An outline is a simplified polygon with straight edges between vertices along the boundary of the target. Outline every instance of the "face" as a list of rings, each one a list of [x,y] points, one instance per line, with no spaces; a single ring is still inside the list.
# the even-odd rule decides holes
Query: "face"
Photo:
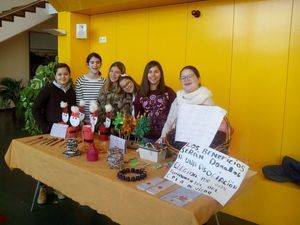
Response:
[[[133,93],[134,91],[134,86],[133,82],[129,79],[124,79],[120,81],[119,84],[122,90],[127,93]]]
[[[188,69],[184,69],[181,73],[180,77],[180,81],[185,92],[189,93],[194,91],[198,89],[199,87],[199,82],[200,82],[198,78],[194,73],[192,70]]]
[[[57,71],[55,75],[55,79],[58,84],[63,85],[67,85],[70,79],[70,75],[67,68],[60,68],[58,69],[57,70]]]
[[[157,86],[159,84],[161,77],[161,72],[157,66],[153,66],[155,67],[151,67],[148,72],[148,78],[150,85]]]
[[[92,57],[89,62],[88,65],[90,72],[92,72],[94,74],[98,74],[99,72],[100,66],[101,68],[101,63],[100,59],[96,58],[97,57]]]
[[[118,81],[119,77],[120,77],[121,73],[120,69],[116,66],[114,66],[110,69],[109,73],[109,77],[111,81],[111,82],[115,83],[114,82]]]

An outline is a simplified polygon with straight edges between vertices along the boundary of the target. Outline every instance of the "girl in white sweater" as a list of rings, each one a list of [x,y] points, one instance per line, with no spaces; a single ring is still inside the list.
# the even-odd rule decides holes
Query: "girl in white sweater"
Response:
[[[214,105],[212,98],[212,94],[210,90],[205,87],[201,86],[200,80],[200,76],[199,72],[195,67],[191,66],[185,66],[180,72],[180,77],[179,77],[181,85],[184,89],[177,92],[177,96],[171,106],[168,116],[167,120],[163,128],[161,136],[158,142],[165,142],[166,135],[175,127],[179,105],[185,103],[185,104],[208,105]],[[226,123],[224,120],[218,130],[222,131],[226,133],[227,127]]]

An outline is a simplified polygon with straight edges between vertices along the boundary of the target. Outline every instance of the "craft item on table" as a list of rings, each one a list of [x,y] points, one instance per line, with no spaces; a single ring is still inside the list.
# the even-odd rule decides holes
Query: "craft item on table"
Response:
[[[116,117],[115,117],[113,122],[114,128],[114,129],[119,135],[119,137],[121,137],[121,133],[119,132],[121,132],[121,128],[123,124],[123,119],[124,119],[121,113],[119,112],[118,111]]]
[[[148,116],[144,115],[143,115],[139,117],[138,117],[136,121],[135,130],[134,128],[134,133],[133,133],[136,139],[136,142],[141,142],[139,143],[143,144],[143,138],[150,130],[150,118]]]
[[[42,140],[39,144],[44,145],[42,144],[49,142],[47,141],[52,140],[52,138],[46,138]],[[37,141],[37,143],[38,143],[38,142]]]
[[[66,141],[65,139],[62,144],[59,145],[59,147],[61,147],[65,146],[67,142]]]
[[[135,151],[139,152],[140,158],[143,159],[149,160],[155,162],[160,162],[164,160],[165,160],[167,149],[168,148],[164,145],[160,144],[153,144],[149,142],[144,145],[140,145],[140,147]]]
[[[143,169],[128,168],[124,168],[118,172],[117,177],[121,180],[129,182],[131,181],[132,182],[139,181],[145,179],[147,176],[147,172]]]
[[[149,189],[149,188],[154,186],[164,181],[164,179],[160,177],[156,177],[152,179],[151,179],[144,183],[142,183],[138,185],[137,184],[137,189],[145,191],[145,190]]]
[[[116,148],[113,148],[108,150],[107,161],[111,169],[117,168],[118,169],[122,168],[124,164],[124,157],[120,149]]]
[[[68,124],[60,123],[54,123],[51,128],[50,135],[50,136],[59,138],[63,138],[63,139],[65,138],[67,134]]]
[[[85,143],[89,143],[90,144],[94,142],[94,132],[93,134],[91,125],[83,125],[82,130],[82,139]]]
[[[93,133],[95,130],[95,126],[98,120],[99,109],[98,106],[97,101],[93,100],[94,101],[90,101],[90,107],[89,105],[90,115],[90,122],[92,130]]]
[[[132,158],[134,159],[130,159],[129,164],[131,168],[136,168],[134,167],[138,166],[139,162],[137,158]]]
[[[53,146],[65,140],[63,139],[59,139],[59,140],[49,145],[52,146]]]
[[[53,138],[53,139],[45,144],[45,145],[49,145],[59,140],[58,138]]]
[[[76,106],[72,106],[71,109],[71,113],[72,111],[70,118],[70,124],[74,127],[75,127],[79,126],[80,122],[79,115],[79,108]]]
[[[119,137],[125,138],[123,139],[129,140],[131,133],[133,133],[135,126],[135,120],[133,116],[128,114],[124,114],[123,117],[123,123],[120,129],[120,134],[122,135]]]
[[[84,111],[85,101],[81,99],[79,102],[79,107],[78,105],[79,109],[79,118],[81,122],[84,120],[85,116]]]
[[[74,138],[71,138],[67,139],[67,142],[66,151],[63,152],[63,154],[67,155],[69,157],[77,156],[81,154],[78,148],[78,143],[76,139]]]
[[[72,106],[71,109],[71,113],[72,111],[70,118],[70,122],[71,126],[69,128],[68,126],[67,133],[67,138],[76,138],[77,134],[78,127],[80,123],[79,114],[79,108],[76,106]]]
[[[25,143],[29,144],[28,143],[34,142],[40,140],[44,138],[43,136],[39,136],[39,137],[34,138],[25,142]]]
[[[68,103],[66,102],[61,101],[60,104],[61,109],[62,107],[62,120],[66,125],[69,119],[68,108]]]
[[[95,146],[95,144],[90,144],[87,152],[87,156],[86,157],[87,161],[89,161],[93,162],[98,160],[98,151]]]
[[[100,141],[107,141],[109,139],[110,131],[111,122],[112,112],[112,106],[110,104],[106,104],[108,105],[105,105],[105,119],[104,123],[101,123],[99,127],[98,134],[99,132],[99,137]]]
[[[48,140],[48,138],[43,138],[41,139],[40,139],[30,143],[32,145],[39,143],[41,144],[43,142]]]
[[[153,163],[152,166],[153,169],[158,169],[162,168],[162,164],[158,163]]]
[[[123,154],[127,153],[126,152],[126,140],[122,138],[112,135],[110,135],[109,148],[117,148],[121,149]]]
[[[174,183],[170,181],[166,180],[167,181],[164,181],[146,190],[147,193],[154,195],[174,185]]]
[[[183,206],[195,199],[202,195],[201,193],[194,191],[189,190],[183,187],[179,187],[179,188],[161,197],[162,200],[169,202],[178,206]]]
[[[46,145],[50,142],[51,142],[56,138],[48,138],[48,139],[40,143],[42,145]]]

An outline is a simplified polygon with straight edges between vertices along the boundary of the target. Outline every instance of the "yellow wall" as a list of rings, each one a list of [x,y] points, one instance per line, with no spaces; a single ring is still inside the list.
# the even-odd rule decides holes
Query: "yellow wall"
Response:
[[[84,62],[86,56],[89,52],[96,51],[103,57],[103,65],[102,72],[106,76],[109,65],[114,61],[121,60],[126,64],[127,72],[140,82],[145,64],[150,60],[155,59],[161,62],[165,72],[166,84],[177,90],[181,87],[178,80],[179,70],[185,65],[191,64],[197,66],[202,76],[202,84],[213,90],[215,102],[228,110],[230,120],[235,130],[232,143],[232,153],[259,171],[263,165],[272,164],[279,164],[281,159],[285,155],[290,155],[300,160],[300,142],[298,137],[300,122],[300,0],[294,0],[228,0],[226,1],[205,1],[97,15],[93,15],[88,18],[79,14],[69,13],[59,13],[67,18],[64,22],[74,33],[75,22],[83,18],[89,25],[89,40],[84,41],[79,49],[78,43],[82,41],[68,36],[60,37],[59,52],[60,58],[64,58],[70,62],[73,72],[77,75],[86,70]],[[255,191],[240,201],[240,206],[246,206],[249,199],[264,198],[265,191],[276,192],[271,183],[267,183],[263,180],[260,188],[256,187]],[[242,210],[235,215],[250,219],[254,217],[256,222],[262,223],[266,214],[257,215],[255,201],[251,201],[248,205],[253,211],[246,212]],[[280,213],[282,221],[276,217],[272,223],[272,217],[266,224],[283,224],[286,214]],[[198,20],[190,15],[192,9],[201,9],[202,15]],[[107,36],[107,43],[101,45],[98,41],[99,36]],[[285,194],[299,191],[289,186],[284,189]],[[276,194],[276,203],[280,206],[283,196]],[[293,224],[295,217],[289,217],[289,224]],[[236,212],[236,209],[229,208],[228,212]],[[265,199],[273,199],[271,193]],[[268,206],[260,203],[261,208]],[[271,210],[265,213],[272,214]]]
[[[89,31],[90,21],[90,17],[86,15],[75,14],[68,12],[62,12],[58,14],[58,28],[66,30],[67,36],[59,36],[58,41],[58,54],[59,62],[64,62],[71,66],[71,70],[72,76],[75,82],[77,77],[87,72],[86,62],[86,58],[90,51],[90,39],[76,39],[76,24],[87,24],[88,30]]]
[[[228,110],[231,122],[235,129],[232,145],[232,153],[258,170],[262,165],[279,163],[282,156],[288,154],[296,157],[300,156],[300,145],[297,139],[297,128],[300,124],[299,115],[299,105],[297,88],[300,82],[299,73],[299,14],[299,1],[283,0],[248,1],[244,0],[234,1],[207,1],[127,11],[89,16],[67,12],[59,13],[59,27],[67,30],[68,35],[59,37],[59,61],[65,61],[71,65],[74,78],[86,71],[85,58],[89,52],[96,51],[103,57],[103,64],[102,71],[105,77],[109,66],[113,61],[119,60],[123,61],[127,68],[127,72],[140,82],[145,64],[150,60],[154,59],[160,61],[164,68],[166,83],[177,91],[180,87],[178,76],[179,71],[184,65],[191,64],[197,66],[202,76],[202,84],[213,90],[215,102]],[[83,40],[75,38],[75,23],[87,23],[89,28],[89,39]],[[190,15],[192,9],[201,9],[202,15],[198,20]],[[99,36],[107,36],[107,43],[98,43]]]

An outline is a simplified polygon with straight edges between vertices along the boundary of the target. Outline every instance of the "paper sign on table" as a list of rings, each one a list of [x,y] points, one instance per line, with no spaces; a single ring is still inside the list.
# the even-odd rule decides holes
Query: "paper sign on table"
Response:
[[[223,119],[227,112],[223,109],[217,106],[206,106],[200,105],[182,104],[179,108],[177,120],[176,125],[176,129],[175,140],[178,141],[192,143],[197,144],[203,146],[210,146]]]
[[[213,149],[208,147],[203,147],[193,144],[187,144],[181,149],[175,162],[165,176],[165,179],[172,181],[177,184],[192,190],[197,191],[210,196],[223,205],[229,200],[238,189],[249,168],[246,164],[238,160]]]
[[[147,183],[142,183],[138,185],[137,186],[138,189],[141,190],[145,190],[158,184],[164,181],[164,179],[160,177],[156,177],[147,181],[145,182]]]
[[[126,152],[126,140],[113,135],[110,135],[109,149],[110,148],[117,148],[121,149],[123,154],[127,153]]]
[[[64,124],[54,123],[52,126],[51,130],[50,135],[54,137],[62,138],[64,139],[66,137],[67,129],[69,126],[66,124]]]
[[[167,181],[164,181],[146,190],[147,193],[154,195],[174,185],[176,183],[174,183],[170,181],[166,180]]]
[[[161,197],[162,200],[166,201],[179,206],[183,206],[195,199],[201,195],[201,193],[187,189],[183,187],[181,187]]]

